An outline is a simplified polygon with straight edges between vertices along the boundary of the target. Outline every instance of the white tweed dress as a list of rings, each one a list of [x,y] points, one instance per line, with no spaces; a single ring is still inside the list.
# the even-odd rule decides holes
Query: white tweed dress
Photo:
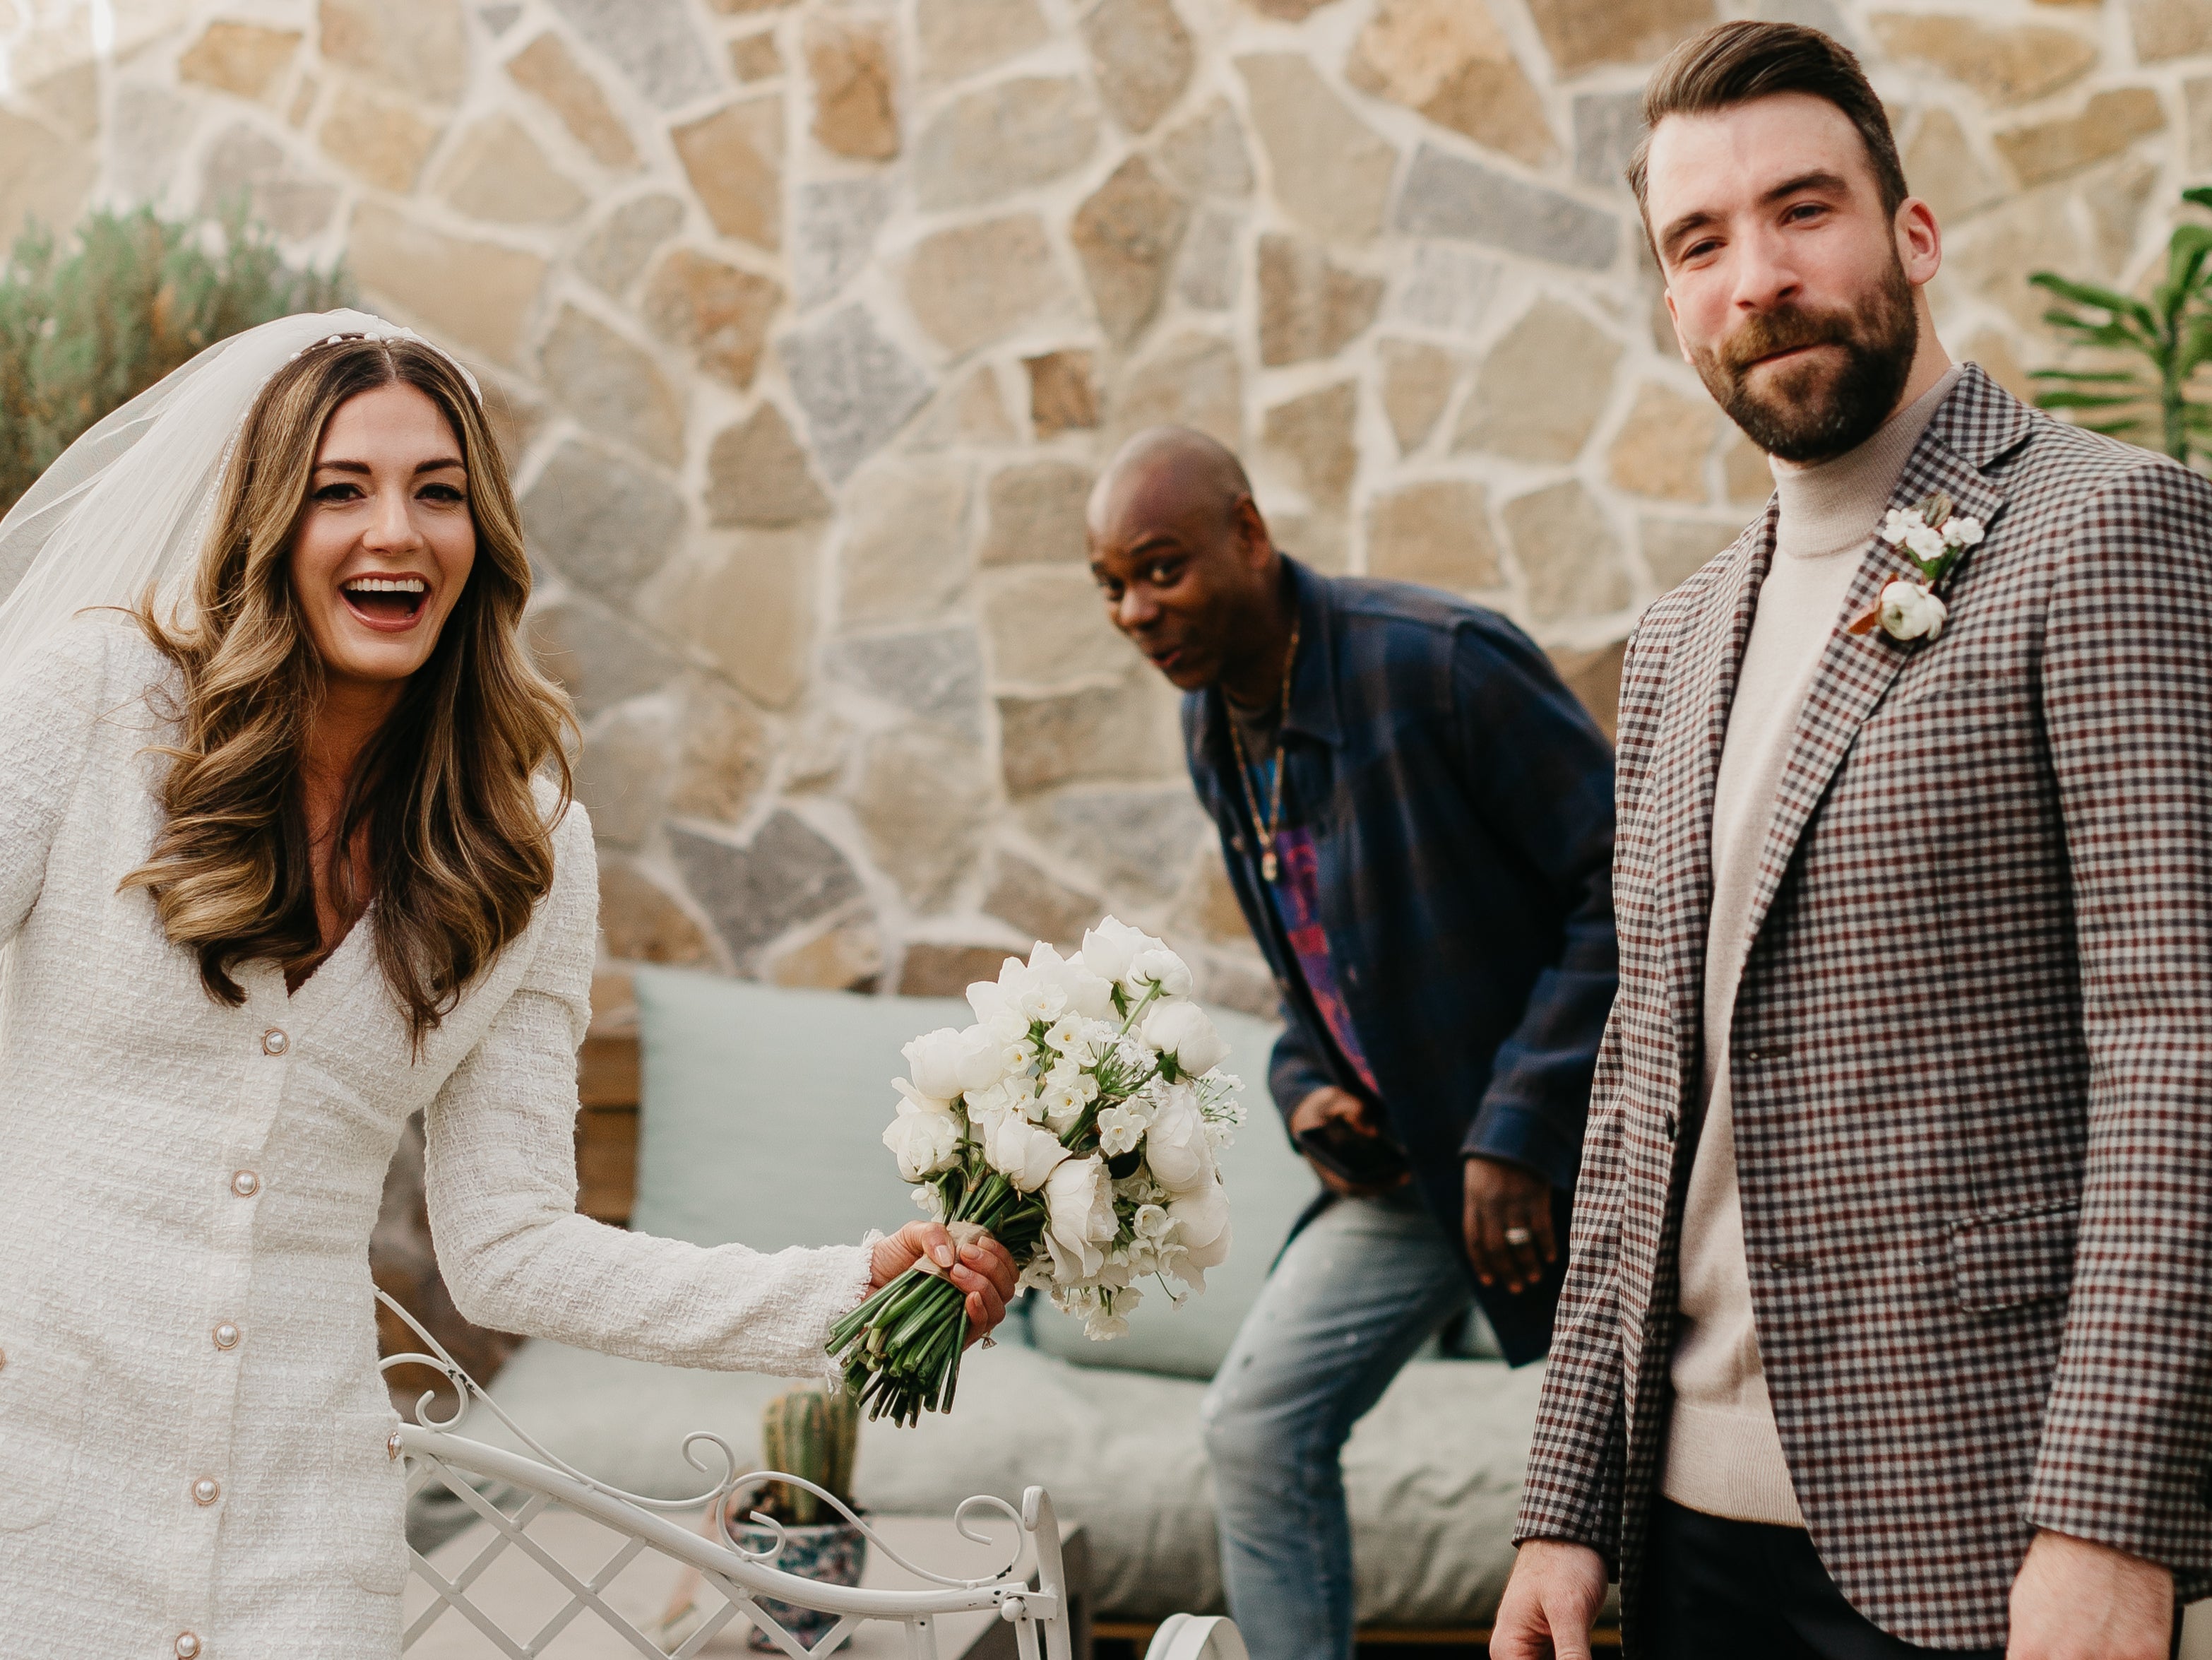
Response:
[[[580,808],[558,827],[555,884],[532,921],[414,1058],[362,927],[292,996],[273,968],[248,971],[245,1006],[227,1009],[204,992],[193,958],[165,940],[147,893],[117,886],[148,854],[158,825],[160,699],[170,667],[126,622],[85,619],[0,683],[0,942],[9,946],[0,1000],[0,1654],[9,1660],[381,1659],[398,1653],[404,1555],[400,1468],[386,1452],[396,1422],[378,1377],[367,1248],[386,1169],[407,1116],[427,1108],[428,1204],[441,1266],[459,1309],[477,1323],[675,1365],[817,1376],[826,1326],[864,1294],[867,1259],[860,1246],[764,1255],[735,1245],[710,1250],[617,1231],[574,1213],[574,1052],[586,1023],[597,911],[593,842]]]

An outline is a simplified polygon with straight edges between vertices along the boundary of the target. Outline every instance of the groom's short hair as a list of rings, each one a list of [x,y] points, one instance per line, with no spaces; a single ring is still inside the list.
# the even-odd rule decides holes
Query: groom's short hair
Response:
[[[1641,210],[1645,208],[1650,136],[1668,116],[1711,113],[1778,94],[1802,93],[1831,102],[1850,119],[1864,142],[1886,215],[1893,216],[1909,192],[1887,111],[1851,52],[1832,38],[1815,29],[1789,23],[1741,21],[1716,25],[1678,46],[1655,70],[1645,88],[1641,109],[1645,132],[1626,171]]]

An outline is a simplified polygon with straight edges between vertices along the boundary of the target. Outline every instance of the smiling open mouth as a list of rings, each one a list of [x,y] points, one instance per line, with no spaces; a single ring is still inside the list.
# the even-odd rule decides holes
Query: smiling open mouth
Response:
[[[422,578],[412,576],[390,577],[368,576],[352,579],[341,585],[341,593],[349,608],[362,620],[374,627],[387,629],[409,625],[419,616],[428,599],[428,585]]]

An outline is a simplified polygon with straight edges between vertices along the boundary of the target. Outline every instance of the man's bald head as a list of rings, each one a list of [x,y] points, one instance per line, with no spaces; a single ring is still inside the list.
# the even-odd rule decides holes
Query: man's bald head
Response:
[[[1239,696],[1247,676],[1259,673],[1280,631],[1282,570],[1243,465],[1231,449],[1189,428],[1165,426],[1140,431],[1115,454],[1091,493],[1085,521],[1091,566],[1114,623],[1175,684],[1186,691],[1220,683]]]

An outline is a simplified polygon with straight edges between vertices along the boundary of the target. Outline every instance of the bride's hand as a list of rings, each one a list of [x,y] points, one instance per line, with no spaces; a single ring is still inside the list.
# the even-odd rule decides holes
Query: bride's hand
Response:
[[[927,1255],[940,1268],[949,1268],[951,1282],[965,1294],[971,1341],[991,1332],[1003,1319],[1016,1287],[1017,1271],[1010,1254],[996,1240],[986,1237],[957,1249],[942,1223],[916,1220],[873,1246],[871,1291],[882,1287]]]

